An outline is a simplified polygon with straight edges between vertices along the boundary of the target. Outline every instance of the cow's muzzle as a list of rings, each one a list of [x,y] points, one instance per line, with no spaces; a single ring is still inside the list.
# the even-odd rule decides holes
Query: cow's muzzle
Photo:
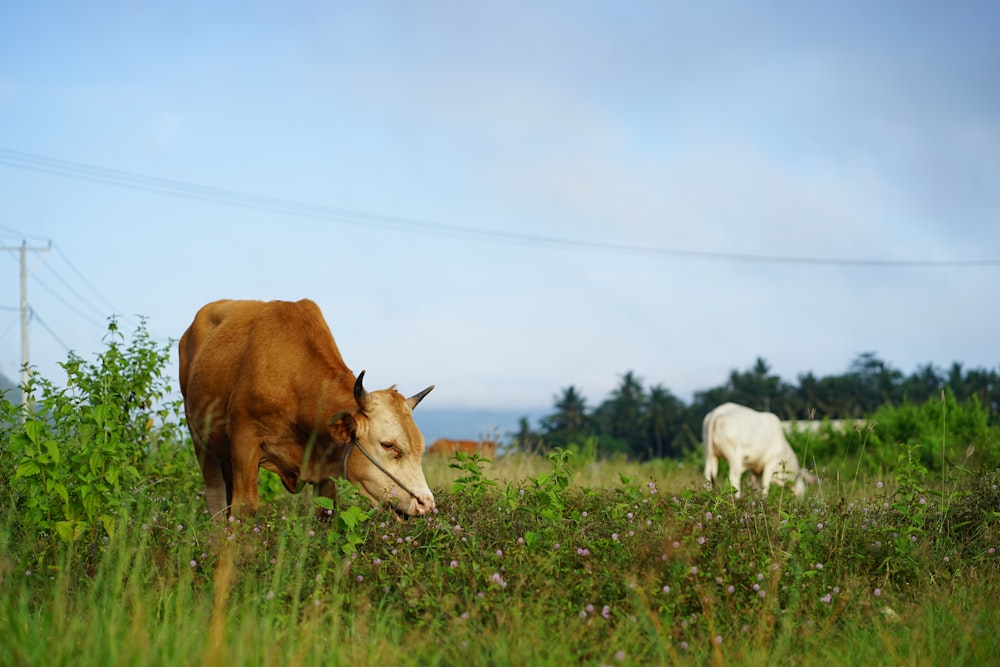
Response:
[[[413,512],[408,512],[396,506],[395,511],[398,518],[405,519],[412,515],[422,515],[435,509],[435,502],[432,495],[419,495],[404,484],[365,450],[355,438],[347,447],[345,451],[343,469],[345,477],[347,473],[348,456],[355,447],[378,469],[383,473],[398,487],[408,494],[412,500]]]

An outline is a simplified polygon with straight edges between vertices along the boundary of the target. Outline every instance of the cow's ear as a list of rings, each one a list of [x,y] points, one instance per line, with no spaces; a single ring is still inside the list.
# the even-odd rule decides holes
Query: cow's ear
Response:
[[[329,419],[328,424],[334,441],[340,443],[349,443],[355,441],[357,434],[357,422],[351,413],[345,411],[336,414]]]
[[[406,399],[407,404],[411,410],[415,408],[419,403],[430,391],[434,389],[434,385],[430,385],[430,386],[423,390],[417,394]]]

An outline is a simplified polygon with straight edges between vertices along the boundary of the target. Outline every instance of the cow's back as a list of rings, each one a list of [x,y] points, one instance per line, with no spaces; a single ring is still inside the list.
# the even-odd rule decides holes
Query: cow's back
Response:
[[[208,304],[201,309],[179,343],[180,384],[189,425],[205,445],[216,449],[225,447],[227,423],[236,414],[263,420],[298,420],[303,410],[308,409],[310,421],[319,422],[333,414],[329,403],[352,396],[354,378],[342,359],[327,325],[316,305],[307,299],[297,302],[223,300]]]

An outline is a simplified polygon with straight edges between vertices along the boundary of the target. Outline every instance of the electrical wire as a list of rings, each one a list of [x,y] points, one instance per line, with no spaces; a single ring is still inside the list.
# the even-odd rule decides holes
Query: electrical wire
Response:
[[[30,311],[30,318],[38,322],[67,353],[71,352],[71,348],[63,342],[45,321],[40,317],[33,307]]]
[[[95,320],[89,315],[80,310],[73,304],[67,300],[43,281],[36,276],[33,276],[33,280],[47,291],[64,305],[91,324],[98,328],[103,328],[103,325]]]
[[[290,216],[325,220],[338,223],[452,237],[619,254],[712,261],[799,265],[901,268],[926,267],[967,267],[1000,266],[1000,259],[970,259],[951,260],[832,258],[723,252],[596,242],[565,238],[467,227],[303,202],[242,192],[64,160],[8,149],[0,148],[0,165],[119,187]]]

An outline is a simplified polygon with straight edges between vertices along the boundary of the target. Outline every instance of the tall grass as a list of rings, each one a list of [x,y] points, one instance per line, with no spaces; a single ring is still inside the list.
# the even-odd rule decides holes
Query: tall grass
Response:
[[[492,463],[476,459],[427,460],[426,472],[439,504],[436,513],[400,524],[391,512],[371,509],[350,485],[340,485],[340,505],[319,522],[310,494],[286,495],[272,476],[261,476],[262,510],[251,522],[216,525],[208,518],[197,467],[173,407],[154,412],[145,399],[165,391],[160,370],[167,356],[142,335],[127,349],[115,335],[97,365],[72,357],[67,390],[40,381],[42,398],[28,410],[0,402],[0,665],[551,665],[992,664],[1000,653],[1000,618],[992,602],[1000,597],[1000,481],[996,433],[973,406],[942,405],[879,415],[906,436],[891,440],[878,430],[848,433],[838,450],[821,434],[801,449],[822,480],[803,501],[775,488],[766,499],[751,491],[738,501],[729,491],[708,489],[698,462],[600,460],[587,452],[505,456]]]
[[[439,511],[430,517],[398,524],[390,513],[375,513],[355,530],[362,539],[353,554],[344,555],[345,533],[313,519],[308,496],[287,496],[265,508],[254,523],[217,528],[208,521],[201,497],[169,493],[141,500],[94,552],[57,541],[53,560],[37,565],[29,548],[16,542],[16,524],[5,510],[0,527],[3,541],[0,663],[5,664],[396,664],[885,664],[988,664],[997,654],[1000,622],[988,602],[1000,593],[996,548],[1000,482],[997,473],[968,476],[958,496],[918,495],[912,505],[898,506],[905,489],[878,488],[878,478],[860,480],[863,492],[850,499],[812,497],[801,503],[781,493],[739,500],[705,489],[700,482],[670,487],[645,473],[685,477],[689,470],[602,463],[585,471],[572,471],[572,461],[534,457],[496,465],[517,470],[494,485],[438,491]],[[601,475],[601,486],[580,485],[573,475]]]

